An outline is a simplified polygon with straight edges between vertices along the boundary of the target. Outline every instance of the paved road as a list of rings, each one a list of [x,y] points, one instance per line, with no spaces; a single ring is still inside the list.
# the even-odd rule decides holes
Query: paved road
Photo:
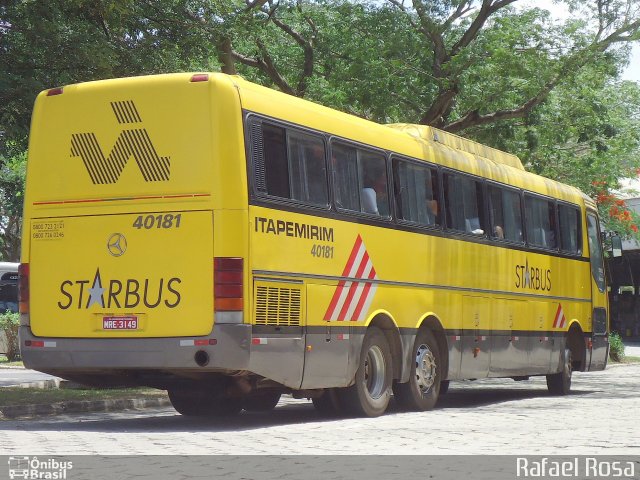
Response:
[[[574,375],[574,393],[567,397],[550,397],[542,377],[526,382],[499,380],[455,383],[435,411],[420,413],[404,413],[393,410],[381,418],[328,420],[317,417],[309,401],[285,400],[270,414],[245,414],[229,419],[193,419],[182,417],[169,408],[138,412],[80,415],[21,421],[0,421],[0,454],[26,455],[105,454],[237,454],[421,454],[585,454],[640,455],[640,439],[638,431],[640,364],[609,367],[606,371]]]

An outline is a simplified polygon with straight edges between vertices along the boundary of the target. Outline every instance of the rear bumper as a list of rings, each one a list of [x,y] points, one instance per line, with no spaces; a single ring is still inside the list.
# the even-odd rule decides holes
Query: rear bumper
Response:
[[[86,338],[46,338],[33,336],[28,326],[21,326],[19,332],[21,354],[25,367],[50,373],[57,373],[64,377],[64,372],[85,372],[123,369],[181,370],[207,371],[232,370],[246,370],[249,366],[251,339],[251,325],[223,325],[216,325],[211,334],[203,337],[139,338],[110,338],[106,339]],[[205,366],[199,366],[194,359],[197,351],[205,351],[209,357],[209,363]],[[26,346],[24,342],[29,343],[39,346]]]

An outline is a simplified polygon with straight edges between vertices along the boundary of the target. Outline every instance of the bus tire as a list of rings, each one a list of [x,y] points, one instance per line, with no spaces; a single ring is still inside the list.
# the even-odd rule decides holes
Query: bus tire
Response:
[[[411,369],[409,382],[403,383],[394,384],[394,395],[399,405],[404,409],[420,411],[424,411],[433,409],[438,399],[441,387],[441,373],[440,369],[441,363],[438,344],[431,330],[424,329],[417,332],[413,349],[413,362]]]
[[[386,338],[382,331],[376,327],[369,327],[364,338],[354,384],[350,387],[339,389],[340,403],[348,413],[359,416],[377,417],[384,414],[388,406],[391,394],[392,376],[393,372],[391,351]]]
[[[206,390],[190,389],[178,389],[168,389],[168,395],[174,409],[184,416],[206,417],[207,416],[216,417],[236,415],[242,410],[242,404],[236,399],[221,396],[214,392]]]
[[[549,392],[553,395],[568,395],[570,391],[572,375],[572,357],[571,350],[565,347],[563,357],[563,367],[561,371],[554,374],[550,374],[546,376],[547,385]]]
[[[263,392],[258,394],[246,397],[243,402],[243,407],[246,411],[253,412],[267,412],[273,410],[279,402],[281,396],[281,392]]]
[[[325,416],[338,416],[342,411],[338,396],[337,389],[333,388],[326,388],[321,396],[312,398],[313,405],[318,414]]]

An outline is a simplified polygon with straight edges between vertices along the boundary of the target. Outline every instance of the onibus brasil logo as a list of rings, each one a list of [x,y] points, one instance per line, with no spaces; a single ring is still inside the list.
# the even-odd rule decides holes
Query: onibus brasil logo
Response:
[[[9,479],[34,479],[63,480],[68,478],[67,471],[73,469],[73,462],[54,458],[38,459],[38,457],[18,456],[10,456],[8,460],[9,474]]]
[[[71,157],[80,157],[91,179],[94,184],[113,184],[117,182],[129,159],[133,157],[143,177],[146,182],[168,181],[170,176],[170,157],[164,156],[159,156],[147,130],[141,126],[142,120],[133,100],[111,102],[111,107],[118,123],[122,125],[130,125],[134,128],[123,128],[110,152],[105,156],[96,136],[93,132],[71,134]]]

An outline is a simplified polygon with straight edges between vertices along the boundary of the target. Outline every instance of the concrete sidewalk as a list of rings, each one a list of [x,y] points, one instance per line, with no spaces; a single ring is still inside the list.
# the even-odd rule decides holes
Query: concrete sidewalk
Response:
[[[640,342],[635,341],[633,342],[625,342],[623,339],[623,343],[625,344],[625,355],[628,356],[640,357]]]

